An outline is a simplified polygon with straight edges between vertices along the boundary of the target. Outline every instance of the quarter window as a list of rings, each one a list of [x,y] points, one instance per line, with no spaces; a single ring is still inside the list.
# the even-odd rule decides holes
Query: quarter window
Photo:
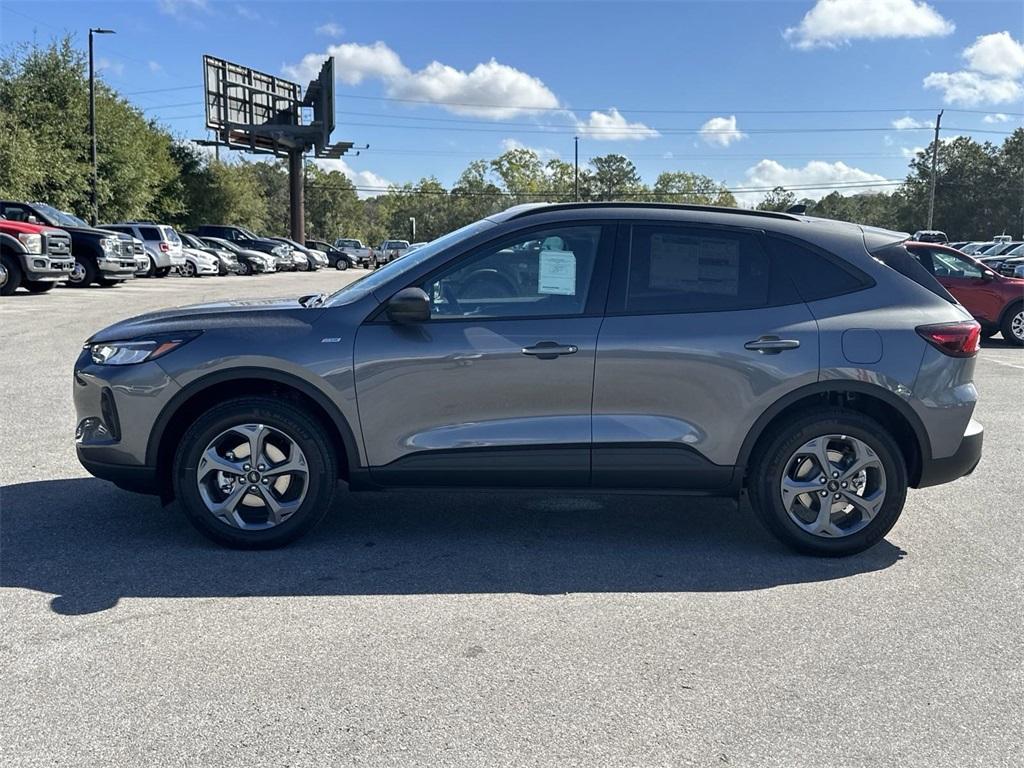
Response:
[[[801,297],[805,301],[815,301],[852,292],[867,286],[865,280],[840,264],[838,258],[825,255],[789,239],[769,237],[767,242],[774,261],[780,268],[786,270]]]
[[[494,246],[487,246],[440,273],[429,278],[421,286],[431,299],[432,318],[443,319],[470,318],[500,318],[579,315],[584,313],[596,264],[602,226],[561,226],[522,235]]]

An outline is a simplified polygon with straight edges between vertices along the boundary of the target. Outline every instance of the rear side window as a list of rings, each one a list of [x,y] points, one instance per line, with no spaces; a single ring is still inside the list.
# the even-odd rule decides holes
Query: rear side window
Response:
[[[767,239],[770,250],[776,262],[787,271],[803,301],[813,301],[841,295],[862,289],[870,284],[869,280],[863,275],[844,264],[839,258],[789,239],[771,236]]]
[[[895,243],[872,252],[873,256],[889,267],[938,296],[942,297],[951,303],[957,303],[953,297],[918,260],[911,255],[902,243]]]
[[[159,241],[162,239],[160,231],[155,227],[147,226],[145,227],[139,227],[140,238],[147,241]]]
[[[733,230],[667,225],[641,225],[633,227],[630,246],[624,311],[629,314],[685,313],[752,309],[785,303],[778,289],[778,276],[773,273],[771,259],[763,247],[759,233]]]

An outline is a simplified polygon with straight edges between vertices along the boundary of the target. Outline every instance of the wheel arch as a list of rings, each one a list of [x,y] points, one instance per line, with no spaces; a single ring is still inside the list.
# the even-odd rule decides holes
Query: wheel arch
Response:
[[[250,395],[266,395],[293,399],[309,409],[325,428],[338,450],[339,462],[338,471],[340,478],[348,480],[359,465],[359,455],[356,440],[348,421],[328,396],[314,385],[294,375],[277,370],[255,367],[246,367],[212,373],[190,384],[175,395],[164,407],[154,424],[147,444],[146,464],[156,468],[159,493],[166,499],[172,495],[170,477],[171,454],[179,439],[198,415],[215,404],[229,398]]]
[[[1005,305],[997,321],[996,325],[997,329],[1001,329],[1003,324],[1012,312],[1020,308],[1024,303],[1024,298],[1015,298]]]
[[[18,256],[26,254],[27,251],[22,243],[15,237],[5,232],[0,232],[0,255],[7,256]]]
[[[739,481],[745,486],[745,474],[752,458],[760,446],[769,439],[774,428],[784,420],[804,411],[823,406],[843,407],[872,417],[889,427],[902,452],[907,465],[909,486],[916,487],[920,480],[924,461],[932,456],[929,436],[919,417],[905,401],[891,392],[878,386],[862,382],[835,380],[814,383],[795,390],[777,401],[762,414],[750,430],[741,447],[737,463],[744,475]]]

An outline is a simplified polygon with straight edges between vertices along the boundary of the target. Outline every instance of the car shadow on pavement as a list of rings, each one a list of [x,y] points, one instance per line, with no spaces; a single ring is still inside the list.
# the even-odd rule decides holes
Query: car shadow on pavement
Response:
[[[203,597],[501,593],[552,594],[583,592],[687,592],[755,590],[781,585],[831,580],[890,567],[906,553],[886,541],[859,555],[841,559],[813,558],[791,554],[761,529],[748,509],[728,499],[641,495],[559,496],[539,493],[419,492],[350,494],[340,485],[333,512],[317,529],[285,549],[254,552],[220,549],[195,532],[175,507],[163,509],[155,498],[128,493],[96,479],[64,479],[12,485],[0,489],[0,586],[53,593],[52,610],[70,616],[106,610],[123,597]]]

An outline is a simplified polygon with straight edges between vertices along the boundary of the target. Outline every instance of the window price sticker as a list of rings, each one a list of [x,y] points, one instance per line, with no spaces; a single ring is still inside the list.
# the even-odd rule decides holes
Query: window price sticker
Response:
[[[539,253],[538,293],[550,295],[575,295],[576,281],[576,261],[574,253],[569,251],[544,250]]]

